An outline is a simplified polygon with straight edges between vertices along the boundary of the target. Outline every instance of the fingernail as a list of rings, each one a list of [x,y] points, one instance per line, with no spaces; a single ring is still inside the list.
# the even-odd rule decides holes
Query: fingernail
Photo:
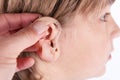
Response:
[[[33,22],[33,27],[36,32],[40,35],[44,32],[45,32],[45,31],[47,28],[48,27],[44,24],[38,21],[34,23]]]

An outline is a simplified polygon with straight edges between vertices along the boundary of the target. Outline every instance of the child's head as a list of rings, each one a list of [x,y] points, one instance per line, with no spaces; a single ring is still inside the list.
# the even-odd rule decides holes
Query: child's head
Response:
[[[41,79],[50,80],[76,80],[87,79],[87,78],[99,76],[103,74],[105,70],[105,65],[110,58],[110,54],[113,48],[112,45],[112,41],[120,31],[118,27],[112,18],[110,14],[110,8],[114,0],[1,0],[0,5],[1,7],[0,12],[3,13],[22,13],[26,12],[33,13],[39,13],[43,15],[44,16],[38,20],[42,22],[49,27],[49,29],[45,31],[47,32],[48,36],[45,35],[43,39],[39,41],[38,45],[39,45],[40,49],[38,52],[40,55],[40,57],[36,56],[38,55],[27,53],[29,54],[24,54],[21,56],[30,56],[35,58],[36,62],[34,66],[29,69],[19,72],[15,76],[19,75],[19,78],[20,76],[22,80],[43,80]],[[62,26],[54,24],[56,20],[49,18],[44,17],[47,16],[52,17],[58,20],[61,25]],[[57,28],[54,26],[60,27],[62,30],[60,35],[57,35]]]
[[[83,14],[88,15],[90,13],[97,12],[101,10],[106,6],[109,4],[113,3],[115,1],[113,0],[100,0],[102,1],[96,0],[91,0],[93,1],[89,0],[17,0],[19,1],[13,0],[0,0],[0,13],[23,13],[27,12],[30,13],[39,13],[43,15],[44,16],[50,16],[56,18],[56,19],[62,21],[60,22],[64,22],[61,20],[64,20],[66,15],[66,17],[68,17],[73,16],[73,12],[74,14],[77,13],[81,13],[83,16]]]

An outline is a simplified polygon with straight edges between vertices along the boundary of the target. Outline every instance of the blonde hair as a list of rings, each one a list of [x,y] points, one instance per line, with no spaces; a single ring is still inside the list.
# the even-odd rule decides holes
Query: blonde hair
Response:
[[[82,14],[87,15],[94,12],[99,12],[105,7],[110,4],[111,4],[116,0],[0,0],[0,13],[38,13],[43,15],[44,16],[48,16],[56,18],[61,24],[64,24],[66,19],[66,18],[70,17],[75,14],[78,13]],[[45,76],[44,75],[41,70],[40,72],[39,66],[40,68],[41,64],[40,66],[40,61],[41,61],[37,55],[35,54],[22,53],[19,57],[22,57],[29,56],[33,57],[36,61],[35,65],[30,68],[23,71],[18,72],[14,75],[13,80],[43,80],[41,79]]]
[[[101,12],[99,11],[105,7],[105,6],[114,2],[116,0],[0,0],[0,13],[26,13],[24,12],[32,13],[39,13],[43,15],[44,16],[50,16],[55,18],[59,20],[61,23],[64,22],[65,18],[65,16],[67,16],[71,14],[73,15],[72,13],[76,12],[80,12],[79,13],[87,15],[88,13],[92,13],[96,11],[99,12]]]

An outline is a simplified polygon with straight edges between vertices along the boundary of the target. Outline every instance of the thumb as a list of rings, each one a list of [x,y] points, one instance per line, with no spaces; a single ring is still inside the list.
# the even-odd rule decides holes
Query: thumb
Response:
[[[25,49],[35,44],[38,40],[44,36],[46,32],[45,32],[47,28],[47,26],[46,26],[42,23],[38,21],[37,21],[33,23],[29,26],[22,29],[8,37],[4,40],[2,41],[3,45],[8,45],[3,48],[8,48],[5,50],[9,51],[9,54],[12,56],[13,56],[17,57],[20,53],[21,52]],[[7,53],[8,53],[8,52],[5,52]]]

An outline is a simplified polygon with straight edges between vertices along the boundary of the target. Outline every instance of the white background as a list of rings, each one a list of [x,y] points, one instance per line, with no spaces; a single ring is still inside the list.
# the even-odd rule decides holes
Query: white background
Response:
[[[112,60],[109,61],[107,65],[107,70],[104,76],[103,76],[99,78],[89,79],[90,80],[120,80],[120,38],[118,38],[114,40],[114,51],[112,53]],[[120,0],[117,0],[113,5],[111,9],[111,12],[114,19],[119,26],[120,28]]]

